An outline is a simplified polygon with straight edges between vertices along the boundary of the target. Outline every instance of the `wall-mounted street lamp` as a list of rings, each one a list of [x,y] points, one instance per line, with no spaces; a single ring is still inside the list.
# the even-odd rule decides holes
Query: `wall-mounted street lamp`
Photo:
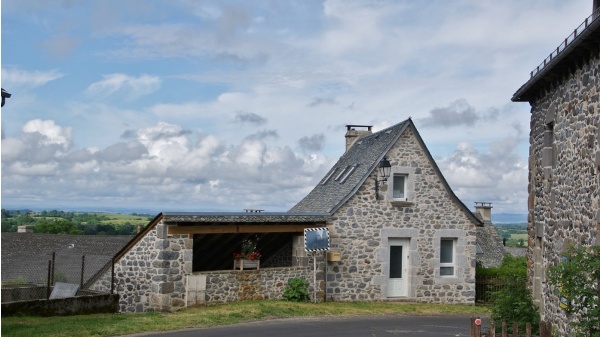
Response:
[[[7,92],[2,88],[1,91],[1,105],[0,107],[3,107],[5,104],[5,99],[11,97],[11,94]]]
[[[376,200],[379,200],[379,183],[385,183],[390,176],[391,170],[391,165],[389,161],[387,159],[385,155],[381,161],[380,160],[379,167],[379,177],[375,179],[375,194]]]

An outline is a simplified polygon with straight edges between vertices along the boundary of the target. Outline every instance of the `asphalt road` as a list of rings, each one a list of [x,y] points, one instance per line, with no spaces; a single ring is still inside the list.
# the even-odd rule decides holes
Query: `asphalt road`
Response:
[[[326,337],[357,337],[412,336],[418,337],[461,336],[469,336],[470,332],[469,326],[470,316],[451,315],[447,316],[399,315],[378,315],[372,316],[303,318],[284,319],[261,321],[210,328],[180,330],[167,332],[158,332],[128,335],[128,337],[190,337],[194,336],[209,337],[223,336],[240,337]]]

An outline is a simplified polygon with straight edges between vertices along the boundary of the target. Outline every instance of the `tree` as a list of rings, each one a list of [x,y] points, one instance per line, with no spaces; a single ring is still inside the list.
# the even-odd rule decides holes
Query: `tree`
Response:
[[[62,219],[46,219],[37,222],[34,228],[34,233],[59,234],[83,234],[79,229],[78,231],[76,224],[68,220]]]
[[[559,263],[549,269],[548,274],[549,283],[554,286],[564,300],[566,306],[566,310],[578,316],[578,321],[573,323],[577,336],[596,337],[600,337],[600,246],[580,246],[578,247],[570,246]]]

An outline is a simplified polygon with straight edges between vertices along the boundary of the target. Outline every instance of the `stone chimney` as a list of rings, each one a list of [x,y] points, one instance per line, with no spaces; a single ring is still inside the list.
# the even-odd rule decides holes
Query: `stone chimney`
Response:
[[[475,202],[475,208],[476,212],[480,215],[481,220],[484,222],[490,222],[491,224],[491,208],[492,210],[491,202]]]
[[[346,125],[347,129],[346,136],[345,134],[346,142],[346,151],[358,140],[363,137],[371,134],[372,132],[372,126],[368,125]],[[358,130],[355,128],[363,128],[363,130]],[[365,131],[364,128],[368,128]]]
[[[20,225],[22,226],[18,226],[17,232],[20,233],[33,233],[34,229],[34,226],[32,225]]]

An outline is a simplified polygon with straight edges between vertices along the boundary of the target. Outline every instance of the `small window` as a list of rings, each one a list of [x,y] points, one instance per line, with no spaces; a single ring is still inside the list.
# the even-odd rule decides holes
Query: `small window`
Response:
[[[321,184],[324,185],[326,184],[337,170],[337,168],[333,168],[331,171],[325,178]]]
[[[354,171],[358,165],[353,165],[345,174],[341,179],[339,182],[343,184]]]
[[[337,181],[339,181],[341,177],[345,174],[350,167],[351,166],[348,166],[342,170],[335,178],[334,180]]]
[[[454,263],[455,259],[455,239],[441,239],[440,252],[440,276],[455,276],[455,267]]]
[[[401,200],[405,200],[407,199],[406,194],[406,178],[408,178],[404,175],[394,175],[393,178],[393,199]]]

